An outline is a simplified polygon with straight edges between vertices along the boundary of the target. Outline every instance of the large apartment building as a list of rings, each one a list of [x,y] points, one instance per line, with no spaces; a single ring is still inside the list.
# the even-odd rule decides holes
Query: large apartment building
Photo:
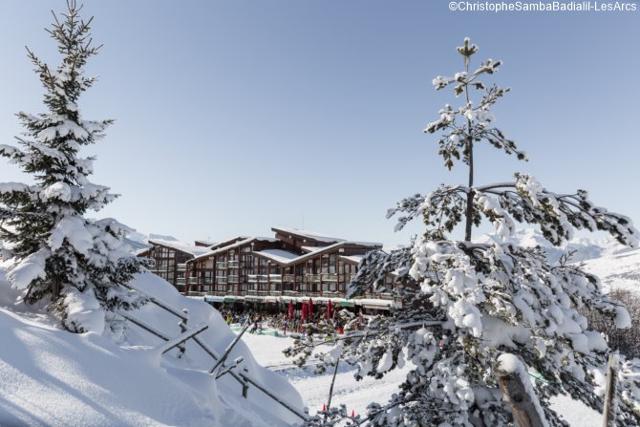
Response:
[[[261,302],[276,303],[294,300],[301,301],[310,298],[326,301],[330,299],[339,300],[346,304],[346,288],[356,273],[359,264],[364,255],[373,250],[381,250],[381,243],[353,241],[292,228],[272,227],[274,237],[239,236],[207,247],[171,244],[166,242],[150,241],[153,249],[140,255],[154,257],[156,266],[152,271],[172,283],[183,293],[215,303]],[[369,294],[362,297],[379,308],[388,307],[391,303],[389,294]],[[384,298],[387,302],[379,304]]]

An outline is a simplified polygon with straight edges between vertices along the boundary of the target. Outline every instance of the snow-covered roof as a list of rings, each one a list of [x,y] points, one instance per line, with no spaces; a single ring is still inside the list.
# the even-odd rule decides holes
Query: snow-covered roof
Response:
[[[260,241],[275,242],[278,240],[273,238],[267,237],[249,237],[238,240],[232,239],[232,243],[225,246],[215,246],[214,249],[208,248],[204,248],[205,252],[200,255],[195,257],[192,261],[204,258],[221,253],[234,248],[246,245],[255,241]]]
[[[133,252],[135,256],[137,256],[141,255],[146,252],[150,250],[152,248],[148,247],[143,247],[138,249]]]
[[[265,249],[263,250],[253,252],[256,254],[258,254],[275,261],[281,263],[285,263],[300,256],[300,255],[295,253],[280,249]]]
[[[274,261],[283,266],[293,265],[305,261],[318,255],[338,249],[350,244],[363,244],[349,241],[343,241],[319,248],[317,250],[293,257],[291,252],[278,250],[279,252],[291,254],[287,256],[274,257],[261,253],[265,251],[254,252],[255,255],[264,256]],[[372,246],[372,250],[377,245],[364,245],[367,246]]]
[[[281,232],[286,234],[290,234],[310,239],[321,242],[328,243],[342,242],[344,239],[329,236],[306,230],[298,229],[297,228],[283,227],[277,226],[279,227],[272,227],[272,231],[277,232]]]
[[[241,240],[243,240],[251,238],[253,236],[248,236],[245,235],[241,236],[236,236],[232,238],[228,238],[224,239],[219,242],[212,245],[211,245],[210,249],[212,250],[228,246]]]
[[[353,262],[357,264],[361,263],[360,262],[364,257],[364,255],[347,255],[349,256],[344,255],[342,256],[340,256],[340,258],[345,260]]]
[[[196,256],[200,255],[209,249],[205,247],[201,247],[182,242],[178,240],[158,239],[150,239],[149,244],[162,246],[166,247],[190,254]]]

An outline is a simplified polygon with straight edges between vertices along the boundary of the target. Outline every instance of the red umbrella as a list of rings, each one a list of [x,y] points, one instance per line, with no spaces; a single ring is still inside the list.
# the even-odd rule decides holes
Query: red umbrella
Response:
[[[291,320],[294,318],[294,307],[292,301],[289,301],[288,308],[288,319]]]
[[[303,303],[302,306],[301,314],[301,318],[304,322],[307,318],[308,312],[308,305],[307,303]]]
[[[333,305],[331,300],[329,300],[328,303],[326,313],[326,319],[328,320],[332,318],[333,316]]]
[[[308,311],[309,317],[312,317],[313,315],[314,308],[313,303],[310,297],[309,301],[308,306],[309,304]]]

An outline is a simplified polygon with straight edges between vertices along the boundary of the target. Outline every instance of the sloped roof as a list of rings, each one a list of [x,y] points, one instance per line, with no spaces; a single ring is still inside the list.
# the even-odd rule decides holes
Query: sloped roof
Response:
[[[194,256],[197,256],[207,251],[209,248],[196,246],[178,240],[160,239],[150,239],[149,244],[162,246],[173,249],[190,254]]]
[[[275,261],[279,263],[285,263],[300,256],[300,255],[295,253],[280,249],[265,249],[260,251],[254,251],[254,254],[258,254]]]
[[[273,238],[267,237],[247,237],[245,238],[237,238],[229,240],[231,243],[225,246],[217,245],[211,248],[204,248],[205,252],[197,256],[189,261],[193,261],[204,258],[224,252],[231,249],[249,244],[255,241],[263,241],[274,242],[278,240]]]
[[[285,227],[279,227],[272,227],[272,231],[277,232],[294,235],[304,238],[310,239],[321,242],[326,243],[332,243],[341,242],[345,240],[340,238],[334,237],[329,236],[314,232],[295,228]]]
[[[365,244],[361,242],[341,241],[328,246],[320,247],[317,250],[300,255],[295,254],[287,251],[280,251],[283,252],[287,252],[287,255],[281,254],[282,256],[274,256],[270,253],[263,253],[266,251],[253,251],[254,254],[268,258],[283,266],[294,265],[312,258],[318,255],[335,250],[348,245],[357,245],[369,247],[373,250],[382,246],[378,244]],[[267,250],[272,252],[273,250]],[[294,258],[293,255],[296,255]]]
[[[350,261],[356,264],[359,264],[360,262],[364,257],[364,255],[341,255],[340,258],[347,261]]]

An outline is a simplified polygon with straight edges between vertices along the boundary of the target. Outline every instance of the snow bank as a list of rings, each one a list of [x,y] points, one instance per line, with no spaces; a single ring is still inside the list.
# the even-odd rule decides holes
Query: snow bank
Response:
[[[185,357],[177,359],[174,352],[157,359],[154,349],[164,342],[133,325],[125,324],[123,331],[102,334],[73,334],[44,323],[42,318],[0,307],[0,339],[2,343],[0,354],[0,425],[43,425],[140,426],[155,425],[205,426],[293,426],[300,421],[285,409],[276,404],[255,388],[250,387],[247,400],[242,397],[240,385],[228,375],[215,382],[207,372],[214,362],[198,347],[188,343]],[[138,275],[133,285],[149,293],[175,308],[188,310],[190,327],[205,322],[210,326],[200,337],[213,349],[221,354],[234,336],[217,312],[206,303],[184,298],[168,283],[149,273]],[[231,361],[242,355],[244,365],[252,377],[298,409],[303,407],[300,397],[285,379],[259,366],[242,341],[231,354]],[[175,338],[180,332],[176,318],[150,304],[130,314]],[[0,273],[0,285],[6,290],[8,286]]]

